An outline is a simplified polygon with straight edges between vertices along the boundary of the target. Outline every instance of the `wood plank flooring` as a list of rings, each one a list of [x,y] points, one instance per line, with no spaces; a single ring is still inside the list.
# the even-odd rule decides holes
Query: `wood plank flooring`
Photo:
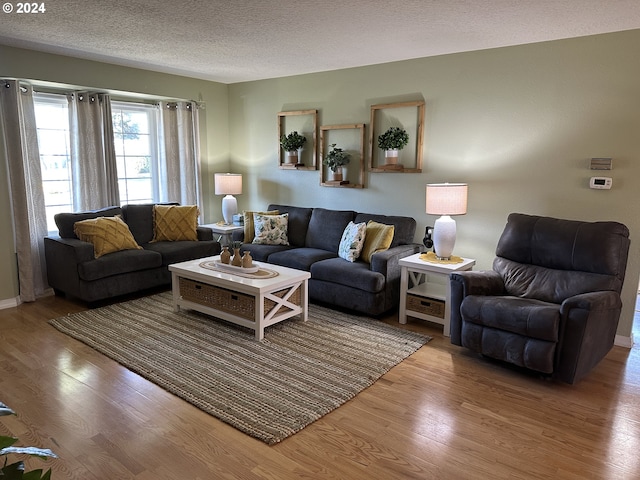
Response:
[[[591,375],[575,386],[554,383],[481,358],[449,343],[439,326],[412,319],[406,328],[432,335],[434,339],[354,399],[283,442],[271,447],[238,431],[168,393],[79,342],[61,334],[47,324],[48,319],[86,309],[81,305],[61,298],[49,297],[0,312],[0,399],[17,411],[17,417],[0,417],[0,434],[18,436],[23,444],[52,448],[61,458],[52,461],[28,460],[29,468],[53,467],[53,479],[101,480],[324,479],[639,479],[640,473],[640,356],[638,345],[631,350],[615,347]],[[397,313],[383,320],[397,326]]]

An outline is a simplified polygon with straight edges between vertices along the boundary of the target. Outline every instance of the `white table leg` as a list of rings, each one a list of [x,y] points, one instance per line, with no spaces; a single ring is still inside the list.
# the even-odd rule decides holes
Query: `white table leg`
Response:
[[[400,324],[407,324],[406,305],[406,298],[408,287],[408,268],[403,266],[401,269],[401,277],[400,281],[401,287],[400,296],[399,319]]]
[[[178,275],[176,273],[172,273],[172,292],[173,308],[173,312],[175,313],[179,312],[180,308],[178,302],[180,298],[179,279]]]

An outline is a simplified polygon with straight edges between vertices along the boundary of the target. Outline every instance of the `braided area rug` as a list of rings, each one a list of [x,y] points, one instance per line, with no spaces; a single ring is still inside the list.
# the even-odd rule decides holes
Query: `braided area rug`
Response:
[[[304,322],[295,317],[267,328],[262,343],[255,340],[253,331],[196,312],[181,310],[178,314],[172,311],[171,294],[167,292],[58,318],[49,321],[56,329],[86,344],[156,384],[245,433],[270,444],[276,443],[295,433],[352,398],[431,339],[426,336],[391,326],[378,320],[346,314],[315,305],[309,306],[309,320]]]

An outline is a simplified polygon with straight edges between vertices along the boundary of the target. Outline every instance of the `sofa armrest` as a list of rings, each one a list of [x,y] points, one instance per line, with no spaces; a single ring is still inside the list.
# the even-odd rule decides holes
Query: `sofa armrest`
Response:
[[[61,237],[44,237],[45,258],[47,270],[47,276],[49,285],[56,290],[67,293],[76,294],[79,292],[79,280],[78,265],[95,258],[94,248],[91,243],[82,241],[76,238],[62,238]]]
[[[371,270],[382,274],[389,279],[389,275],[400,277],[400,272],[399,259],[420,252],[421,246],[418,244],[408,244],[394,247],[373,254],[371,258],[371,262],[370,266]]]
[[[196,231],[197,233],[197,237],[199,241],[209,241],[214,240],[212,228],[202,226],[198,226]]]
[[[557,365],[554,370],[554,375],[561,380],[570,383],[574,383],[583,377],[602,360],[614,345],[622,304],[619,294],[613,291],[597,291],[578,295],[566,299],[560,307],[561,317],[557,356]]]

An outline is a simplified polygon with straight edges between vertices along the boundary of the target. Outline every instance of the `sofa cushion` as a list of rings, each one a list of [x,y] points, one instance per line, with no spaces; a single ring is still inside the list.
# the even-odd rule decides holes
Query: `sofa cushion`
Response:
[[[366,230],[365,239],[361,255],[363,261],[370,263],[372,255],[381,251],[388,250],[393,240],[395,228],[394,225],[387,225],[371,220],[369,220],[366,225]]]
[[[124,220],[128,225],[134,237],[139,245],[144,245],[150,242],[154,236],[154,225],[153,220],[154,202],[147,204],[127,204],[122,207],[122,211]],[[176,203],[164,203],[161,205],[179,205]]]
[[[372,220],[381,224],[390,225],[394,225],[394,234],[390,249],[399,245],[404,245],[414,243],[414,238],[416,227],[416,220],[410,217],[362,213],[357,213],[354,222],[358,223],[363,222],[368,222]]]
[[[154,237],[152,242],[163,241],[198,241],[197,231],[199,211],[197,205],[182,206],[170,205],[155,205],[153,210],[154,228]]]
[[[281,245],[270,245],[254,244],[248,243],[250,244],[244,244],[242,248],[242,253],[249,251],[254,261],[258,261],[267,262],[270,255],[274,253],[292,249],[296,247]]]
[[[273,253],[269,255],[267,262],[300,270],[309,271],[312,265],[316,262],[330,258],[336,258],[338,255],[321,249],[308,248],[300,247],[302,248],[297,248]]]
[[[277,215],[281,213],[277,210],[272,210],[270,211],[243,211],[244,223],[244,243],[252,243],[255,236],[254,214],[267,215]]]
[[[59,236],[62,238],[78,238],[75,234],[74,229],[74,225],[76,222],[99,217],[110,217],[123,214],[121,207],[116,206],[112,206],[106,208],[78,213],[59,213],[54,216],[54,220],[59,230]]]
[[[154,242],[144,245],[144,249],[162,254],[162,265],[164,266],[185,261],[212,256],[219,253],[219,243],[216,241],[163,241],[159,242]]]
[[[123,250],[136,249],[142,249],[135,241],[126,223],[119,216],[101,217],[79,221],[74,224],[74,232],[79,239],[93,244],[95,258],[98,258],[106,254]]]
[[[526,337],[554,342],[558,341],[560,318],[560,305],[549,303],[533,299],[528,299],[509,296],[485,296],[471,295],[466,297],[461,304],[460,311],[464,321],[525,336]]]
[[[365,241],[365,235],[367,227],[365,223],[356,224],[351,221],[344,230],[339,246],[338,255],[342,258],[353,263],[360,255]]]
[[[85,281],[93,281],[108,277],[115,275],[123,274],[161,267],[162,265],[162,258],[159,253],[145,250],[125,250],[107,254],[99,258],[78,264],[78,276]]]
[[[310,219],[314,208],[297,207],[282,205],[272,204],[268,206],[268,210],[277,210],[281,213],[289,213],[288,224],[288,238],[290,246],[299,247],[304,247]],[[250,240],[245,240],[245,242],[251,242],[251,238]]]
[[[288,213],[276,215],[265,215],[255,214],[254,219],[255,235],[252,241],[253,244],[278,245],[289,245],[288,236]]]
[[[354,220],[355,212],[351,211],[344,211],[330,210],[319,208],[314,208],[310,220],[305,243],[305,247],[325,250],[337,254],[342,235],[349,222]]]
[[[341,258],[333,258],[316,262],[311,265],[310,271],[313,279],[321,280],[355,288],[368,292],[375,293],[382,291],[385,287],[385,276],[380,273],[371,271],[368,264],[360,261],[352,262],[348,262]]]

